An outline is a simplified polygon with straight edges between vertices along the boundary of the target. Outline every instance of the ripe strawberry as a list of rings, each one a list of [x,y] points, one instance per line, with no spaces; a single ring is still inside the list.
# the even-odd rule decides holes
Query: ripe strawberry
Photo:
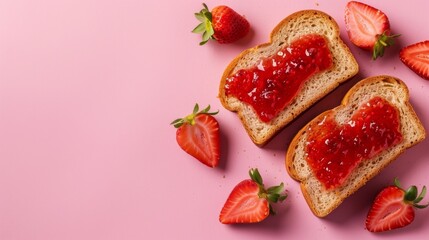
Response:
[[[367,230],[374,232],[380,232],[403,227],[409,225],[414,220],[415,214],[413,207],[420,208],[426,208],[429,204],[423,205],[419,205],[419,203],[424,197],[426,193],[426,187],[424,186],[421,193],[417,196],[418,192],[416,185],[409,187],[406,191],[401,188],[398,180],[396,178],[394,186],[389,186],[383,189],[377,196],[367,216],[366,225]]]
[[[177,128],[176,137],[177,142],[183,150],[197,159],[204,164],[210,167],[215,167],[218,165],[220,157],[219,125],[216,119],[212,116],[219,112],[209,112],[210,108],[210,105],[204,109],[200,111],[197,103],[193,109],[193,113],[185,117],[174,120],[171,124]]]
[[[202,22],[191,32],[195,33],[202,34],[202,42],[200,42],[200,45],[204,45],[209,39],[213,39],[222,44],[235,42],[245,36],[249,32],[250,28],[250,24],[244,17],[240,15],[228,6],[218,6],[212,9],[211,13],[206,4],[203,3],[204,8],[199,12],[195,13],[195,17]]]
[[[270,203],[276,203],[279,201],[283,201],[287,196],[286,194],[282,194],[283,190],[283,183],[277,186],[274,186],[267,189],[264,188],[263,181],[258,169],[250,169],[249,174],[251,179],[241,181],[232,191],[222,209],[219,218],[220,222],[224,224],[245,223],[255,223],[264,220],[269,214],[273,214],[275,213]]]
[[[410,45],[404,48],[400,52],[400,58],[402,62],[417,74],[423,78],[429,81],[429,40],[424,41]]]
[[[363,49],[372,51],[372,59],[374,60],[384,55],[385,48],[394,44],[394,38],[401,36],[399,35],[390,35],[390,24],[387,16],[381,11],[373,7],[357,1],[351,1],[346,5],[345,14],[345,20],[347,33],[352,43]]]

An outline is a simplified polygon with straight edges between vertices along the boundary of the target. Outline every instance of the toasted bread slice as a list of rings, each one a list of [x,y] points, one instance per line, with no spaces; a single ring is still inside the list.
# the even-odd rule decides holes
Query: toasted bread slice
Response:
[[[304,10],[293,14],[287,17],[278,24],[271,33],[269,42],[246,50],[241,53],[229,64],[224,72],[220,83],[219,92],[219,97],[222,104],[226,109],[237,112],[245,129],[254,143],[259,146],[263,146],[277,133],[300,114],[334,89],[341,83],[357,74],[358,70],[358,64],[348,48],[340,38],[339,28],[334,19],[325,13],[314,10]],[[241,69],[246,69],[255,66],[263,59],[271,56],[301,37],[309,34],[318,34],[327,38],[327,43],[332,55],[333,65],[330,69],[320,72],[310,77],[303,85],[297,94],[292,100],[275,118],[268,122],[261,121],[251,106],[232,96],[225,95],[225,84],[228,77]]]
[[[370,180],[408,148],[422,141],[425,137],[426,133],[423,126],[412,107],[409,101],[409,92],[407,86],[399,79],[389,76],[374,76],[362,80],[349,90],[345,96],[340,106],[322,113],[311,121],[299,131],[292,141],[288,149],[285,162],[287,171],[292,178],[300,182],[300,186],[303,194],[309,206],[314,214],[319,217],[323,217],[327,215],[336,208],[349,196],[355,192]],[[316,124],[323,120],[329,114],[333,114],[335,121],[339,124],[343,124],[349,121],[354,112],[364,103],[375,97],[380,97],[386,100],[399,111],[399,127],[402,138],[401,142],[386,149],[369,159],[364,159],[351,173],[340,187],[328,190],[323,185],[314,174],[307,161],[305,146],[311,130],[311,124]]]

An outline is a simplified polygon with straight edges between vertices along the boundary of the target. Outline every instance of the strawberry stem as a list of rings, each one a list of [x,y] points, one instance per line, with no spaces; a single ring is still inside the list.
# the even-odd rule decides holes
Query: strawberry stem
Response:
[[[195,123],[195,117],[201,114],[214,115],[216,115],[219,111],[214,112],[210,112],[210,105],[209,105],[205,108],[203,110],[199,111],[199,105],[197,104],[195,104],[194,108],[192,113],[184,117],[185,118],[180,118],[176,119],[169,124],[173,125],[176,128],[178,128],[182,126],[182,125],[186,123],[187,124],[194,125]]]
[[[274,209],[272,208],[271,203],[275,203],[284,201],[287,197],[287,195],[284,191],[284,185],[282,182],[280,185],[276,186],[269,187],[268,189],[265,189],[262,178],[257,168],[249,170],[249,174],[251,178],[254,182],[258,184],[259,188],[259,190],[258,197],[267,199],[269,203],[270,213],[274,215],[275,213]]]
[[[420,194],[418,194],[418,188],[414,185],[410,186],[406,191],[400,187],[400,183],[398,179],[396,177],[393,184],[404,192],[404,202],[413,206],[420,209],[425,208],[429,206],[429,203],[422,205],[419,204],[423,199],[426,194],[426,186],[423,186],[422,190]]]
[[[213,38],[214,30],[212,24],[212,14],[205,3],[203,3],[203,9],[199,12],[194,14],[195,16],[200,22],[192,31],[193,33],[202,34],[202,41],[198,44],[203,45]]]
[[[384,55],[385,49],[386,48],[390,46],[394,45],[394,39],[400,36],[400,34],[391,35],[387,35],[387,33],[386,31],[381,34],[377,35],[377,40],[375,44],[374,43],[372,59],[375,60],[379,57],[381,57]]]
[[[388,46],[386,42],[382,40],[380,40],[380,42],[384,47]]]

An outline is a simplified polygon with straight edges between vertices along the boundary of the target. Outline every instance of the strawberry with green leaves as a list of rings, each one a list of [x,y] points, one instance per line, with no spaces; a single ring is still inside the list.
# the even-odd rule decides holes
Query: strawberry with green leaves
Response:
[[[378,9],[363,3],[355,1],[351,1],[346,5],[345,14],[345,18],[346,28],[350,41],[357,46],[363,49],[372,51],[372,56],[373,60],[383,56],[386,48],[394,44],[394,39],[401,35],[390,35],[391,30],[389,21],[387,15]]]
[[[198,104],[196,104],[192,113],[183,118],[176,119],[171,124],[177,128],[176,137],[177,142],[182,149],[189,154],[197,159],[204,164],[210,167],[215,167],[218,165],[220,157],[220,140],[219,125],[217,120],[212,116],[219,112],[210,112],[210,105],[204,109],[200,111]]]
[[[211,39],[213,39],[222,44],[227,43],[231,43],[236,41],[244,37],[249,32],[250,28],[250,24],[245,18],[229,7],[224,5],[218,6],[209,11],[207,5],[203,3],[203,8],[199,13],[195,13],[195,17],[201,22],[197,27],[193,29],[192,33],[202,34],[202,40],[199,45],[203,45]]]
[[[400,51],[400,60],[408,67],[413,71],[424,79],[429,80],[429,40],[426,41],[415,43],[408,46],[404,48]]]
[[[426,193],[426,187],[424,186],[420,194],[418,194],[418,190],[416,186],[412,186],[405,190],[400,187],[399,181],[396,178],[393,186],[389,186],[385,188],[377,195],[373,204],[369,211],[365,224],[368,231],[375,232],[381,232],[404,227],[412,223],[415,217],[414,208],[426,208],[429,204],[423,205],[420,204]]]
[[[250,179],[244,180],[234,187],[234,188],[227,199],[221,211],[219,218],[220,222],[224,224],[249,223],[256,223],[262,221],[270,215],[275,213],[271,205],[273,203],[285,200],[287,196],[283,191],[284,186],[282,182],[279,186],[275,186],[265,189],[262,178],[257,168],[249,170]]]

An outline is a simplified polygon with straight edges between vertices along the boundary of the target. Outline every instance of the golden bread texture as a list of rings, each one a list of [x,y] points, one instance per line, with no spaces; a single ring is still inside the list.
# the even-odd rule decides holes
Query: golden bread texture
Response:
[[[293,14],[287,17],[278,24],[271,33],[269,42],[243,51],[229,64],[224,72],[220,83],[219,92],[219,97],[222,104],[228,110],[237,112],[240,119],[249,136],[256,145],[261,146],[265,144],[277,133],[300,114],[334,89],[340,84],[357,74],[358,70],[358,64],[349,49],[340,38],[339,28],[334,19],[325,13],[315,10],[304,10]],[[227,78],[241,69],[246,69],[257,65],[263,59],[271,56],[301,37],[309,34],[318,34],[327,38],[327,43],[332,55],[333,64],[332,68],[318,73],[312,76],[306,81],[301,89],[290,103],[273,119],[269,122],[262,122],[251,106],[232,96],[225,95],[225,86]]]
[[[325,112],[316,117],[300,130],[294,138],[291,143],[286,154],[286,159],[285,163],[287,171],[292,178],[300,182],[300,186],[304,197],[313,213],[319,217],[323,217],[327,215],[341,204],[345,199],[367,183],[371,179],[408,148],[422,141],[425,137],[426,133],[423,126],[412,107],[409,101],[409,92],[407,86],[399,79],[386,75],[370,77],[362,80],[349,90],[342,101],[341,105]],[[329,114],[334,114],[335,121],[339,124],[343,124],[347,122],[362,103],[369,101],[372,97],[381,97],[398,109],[400,125],[400,129],[403,139],[400,143],[385,150],[369,159],[363,160],[351,173],[340,187],[330,190],[326,190],[315,176],[306,159],[306,154],[305,147],[309,133],[311,124],[317,124],[323,120]]]

